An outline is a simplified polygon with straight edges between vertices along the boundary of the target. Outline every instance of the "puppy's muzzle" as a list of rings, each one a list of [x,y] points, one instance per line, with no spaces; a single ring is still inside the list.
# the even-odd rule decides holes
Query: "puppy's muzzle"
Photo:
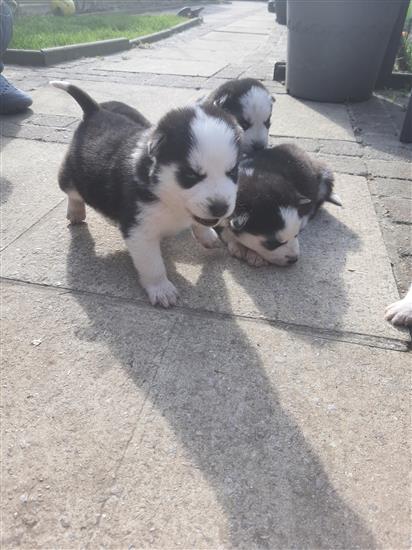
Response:
[[[219,220],[220,222],[219,218],[214,218],[208,219],[197,217],[199,216],[192,215],[193,219],[198,223],[205,226],[212,227],[218,224]]]
[[[260,151],[264,149],[266,145],[265,143],[255,141],[251,143],[251,147],[254,152]]]
[[[294,264],[295,263],[298,261],[298,256],[296,255],[289,255],[291,256],[286,256],[287,264],[290,265]]]
[[[208,207],[209,211],[214,218],[221,218],[227,215],[229,210],[229,206],[226,201],[216,199],[209,202],[209,206]]]

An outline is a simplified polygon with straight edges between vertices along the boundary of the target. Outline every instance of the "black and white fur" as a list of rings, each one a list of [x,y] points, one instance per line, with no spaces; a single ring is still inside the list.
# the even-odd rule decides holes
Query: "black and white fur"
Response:
[[[188,107],[169,111],[154,128],[138,111],[120,102],[97,103],[82,90],[65,82],[52,82],[53,85],[66,91],[79,103],[84,113],[83,120],[78,127],[59,173],[59,185],[68,196],[67,218],[73,223],[82,222],[86,216],[85,203],[118,224],[150,302],[167,307],[177,304],[178,292],[168,279],[160,248],[161,237],[174,234],[191,226],[196,238],[206,247],[215,246],[218,238],[212,227],[234,211],[237,188],[237,171],[240,152],[240,130],[233,118],[217,107],[209,105]]]
[[[333,191],[333,173],[322,163],[312,158],[304,151],[293,144],[284,144],[257,152],[251,157],[241,163],[239,172],[238,193],[235,210],[229,221],[225,222],[224,228],[220,230],[222,240],[226,243],[231,254],[255,266],[274,264],[281,266],[291,265],[297,261],[299,256],[299,246],[298,235],[310,218],[314,216],[318,208],[326,201],[341,205],[340,199]]]
[[[211,103],[222,108],[236,118],[237,121],[244,131],[242,139],[242,149],[244,153],[248,154],[254,151],[262,149],[267,146],[273,104],[275,100],[263,84],[258,80],[251,78],[243,78],[245,79],[231,80],[223,84],[211,93],[204,101],[206,103]]]

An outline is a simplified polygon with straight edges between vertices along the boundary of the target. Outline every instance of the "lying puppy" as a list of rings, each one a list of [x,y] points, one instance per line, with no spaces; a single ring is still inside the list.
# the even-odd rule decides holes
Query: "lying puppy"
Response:
[[[237,121],[244,131],[242,142],[242,146],[243,152],[248,153],[265,148],[268,142],[269,129],[271,122],[272,107],[275,100],[261,82],[255,79],[249,78],[232,80],[222,85],[210,94],[204,101],[204,103],[211,103],[222,108],[236,118]]]
[[[333,192],[333,174],[322,162],[310,158],[306,152],[292,144],[284,144],[257,152],[250,158],[240,164],[237,201],[234,213],[219,230],[221,238],[228,246],[230,253],[236,257],[246,260],[250,265],[259,266],[271,264],[286,266],[295,263],[299,256],[299,247],[298,234],[325,200],[341,206],[340,198]]]
[[[412,284],[404,298],[393,303],[386,308],[385,318],[389,321],[394,325],[401,326],[412,326]]]
[[[197,239],[207,247],[214,246],[218,239],[212,227],[233,212],[236,199],[241,130],[231,116],[215,106],[205,105],[172,110],[154,127],[137,111],[119,102],[97,103],[81,89],[64,82],[52,82],[53,85],[66,91],[78,102],[84,113],[83,120],[77,129],[59,174],[59,185],[68,196],[67,218],[73,223],[83,222],[86,216],[85,203],[118,224],[141,280],[152,304],[168,307],[176,304],[178,293],[173,284],[168,280],[160,248],[161,238],[178,232],[191,226]]]

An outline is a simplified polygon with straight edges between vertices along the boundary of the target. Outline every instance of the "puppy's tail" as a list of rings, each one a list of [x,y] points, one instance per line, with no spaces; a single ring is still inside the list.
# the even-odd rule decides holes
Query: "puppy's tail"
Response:
[[[85,117],[86,117],[99,110],[100,108],[98,103],[93,99],[85,92],[76,86],[64,81],[51,81],[50,84],[65,91],[71,95],[81,107],[83,111]]]

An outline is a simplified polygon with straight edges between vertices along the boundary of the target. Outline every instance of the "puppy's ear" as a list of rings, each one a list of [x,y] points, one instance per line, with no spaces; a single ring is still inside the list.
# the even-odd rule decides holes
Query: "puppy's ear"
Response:
[[[301,217],[310,213],[312,207],[312,203],[311,199],[300,194],[298,194],[298,212]]]
[[[230,219],[230,227],[231,227],[233,231],[237,232],[241,230],[246,224],[249,218],[249,214],[245,212],[242,213]]]
[[[338,206],[343,206],[342,200],[339,195],[332,191],[330,195],[326,200],[326,201],[334,204]]]
[[[157,156],[159,152],[161,144],[165,141],[166,137],[163,133],[159,132],[155,132],[151,137],[149,140],[148,145],[148,152],[149,156],[153,158]]]
[[[224,94],[224,95],[214,101],[214,105],[223,108],[225,108],[226,103],[228,102],[229,96],[228,94]]]
[[[298,205],[300,206],[307,205],[312,203],[311,199],[302,195],[299,195],[298,198]]]

